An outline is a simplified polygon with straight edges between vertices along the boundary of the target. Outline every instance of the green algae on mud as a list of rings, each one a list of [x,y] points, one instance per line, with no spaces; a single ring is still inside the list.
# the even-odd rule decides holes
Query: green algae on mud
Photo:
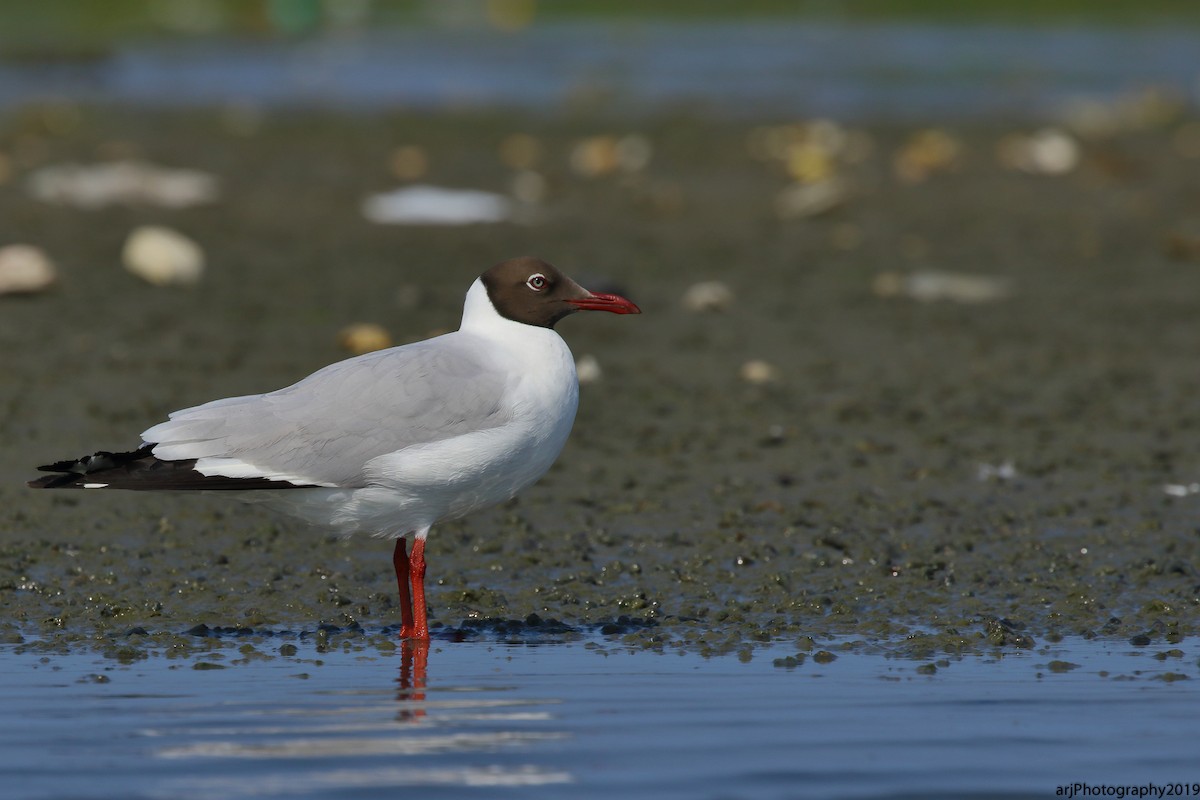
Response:
[[[1197,162],[1174,151],[1169,127],[1085,143],[1081,168],[1064,177],[1030,176],[997,165],[998,126],[957,129],[964,153],[953,168],[914,183],[896,179],[890,158],[912,131],[871,127],[867,156],[845,170],[857,190],[842,206],[816,218],[781,219],[774,203],[787,175],[748,153],[749,125],[693,120],[533,119],[493,115],[267,116],[256,133],[230,128],[222,115],[76,111],[65,126],[33,111],[0,119],[0,145],[18,166],[0,190],[3,241],[43,246],[60,266],[61,286],[38,297],[0,298],[5,375],[0,385],[0,596],[7,625],[0,634],[22,647],[95,648],[119,660],[252,646],[268,656],[287,644],[281,630],[374,648],[397,620],[388,544],[364,537],[346,542],[214,497],[34,494],[22,486],[44,460],[136,445],[136,434],[171,410],[223,396],[278,388],[339,357],[335,333],[349,321],[378,321],[406,341],[455,325],[465,287],[485,267],[512,254],[538,254],[576,276],[619,284],[646,312],[632,326],[572,318],[559,327],[576,354],[599,358],[604,378],[583,388],[577,427],[559,463],[541,483],[502,508],[438,527],[429,540],[431,613],[443,633],[537,638],[530,616],[562,622],[561,636],[596,636],[636,648],[729,652],[783,640],[888,642],[917,659],[1011,647],[1077,634],[1164,645],[1193,634],[1200,614],[1198,495],[1168,496],[1162,486],[1193,483],[1200,468],[1200,375],[1195,368],[1200,268],[1163,247],[1168,235],[1195,225]],[[428,154],[430,183],[505,191],[513,177],[496,152],[510,133],[537,136],[548,195],[536,223],[440,228],[373,227],[359,213],[362,197],[392,184],[386,164],[397,144],[417,144]],[[221,201],[186,211],[124,206],[88,211],[41,204],[23,191],[24,173],[47,163],[102,160],[116,155],[208,170],[221,179]],[[118,267],[123,236],[144,222],[167,224],[202,242],[211,266],[192,291],[142,286]],[[1013,287],[1012,297],[974,305],[879,296],[870,288],[879,273],[925,269],[1000,276]],[[637,130],[654,145],[646,170],[586,178],[570,170],[570,150],[584,135]],[[705,278],[726,281],[736,298],[725,311],[698,315],[678,302],[687,286]],[[738,371],[750,359],[774,365],[773,380],[748,384]]]

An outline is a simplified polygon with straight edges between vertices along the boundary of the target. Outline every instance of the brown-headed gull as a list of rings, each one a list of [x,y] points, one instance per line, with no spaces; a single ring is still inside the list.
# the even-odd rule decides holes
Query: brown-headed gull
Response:
[[[28,482],[34,488],[165,490],[225,490],[245,493],[241,499],[261,499],[287,513],[348,535],[360,532],[396,540],[393,558],[399,589],[404,639],[429,639],[424,588],[426,538],[432,525],[505,501],[540,478],[557,458],[571,430],[578,403],[578,384],[573,356],[553,327],[560,319],[582,309],[637,315],[639,307],[619,295],[588,292],[548,263],[526,257],[502,262],[484,272],[467,291],[460,330],[430,339],[362,355],[327,366],[289,387],[270,393],[222,399],[174,413],[142,434],[142,447],[129,452],[103,452],[38,468],[55,474]],[[415,538],[409,558],[407,536]]]

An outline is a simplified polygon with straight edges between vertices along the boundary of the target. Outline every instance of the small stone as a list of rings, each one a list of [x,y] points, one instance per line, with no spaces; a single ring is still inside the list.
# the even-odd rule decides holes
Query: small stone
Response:
[[[998,277],[928,270],[904,275],[892,271],[878,274],[872,284],[873,293],[880,297],[905,296],[921,302],[949,301],[967,304],[978,304],[1005,299],[1013,293],[1008,280]]]
[[[832,149],[816,138],[806,138],[792,144],[788,149],[784,161],[786,170],[791,177],[802,184],[819,184],[834,177],[837,167]]]
[[[609,135],[601,135],[585,138],[576,143],[570,154],[570,166],[575,173],[588,178],[603,176],[619,170],[628,173],[640,172],[649,165],[653,152],[653,147],[649,139],[639,134],[632,134],[619,138]]]
[[[1079,144],[1071,135],[1057,128],[1046,128],[1027,136],[1013,135],[1003,138],[998,147],[998,158],[1004,166],[1031,174],[1052,175],[1063,175],[1073,170],[1079,163],[1081,154]]]
[[[962,146],[958,139],[947,132],[939,129],[927,129],[914,134],[910,139],[896,154],[893,163],[895,173],[900,180],[907,183],[918,183],[928,179],[932,174],[949,170],[957,164],[961,154]]]
[[[569,160],[572,171],[579,175],[590,178],[604,175],[615,171],[619,165],[616,138],[611,136],[594,136],[578,141],[572,149]]]
[[[585,354],[578,359],[576,363],[576,369],[578,382],[582,385],[598,382],[603,377],[603,372],[599,362],[595,357],[589,354]]]
[[[682,298],[682,304],[687,310],[695,312],[704,312],[723,311],[731,305],[734,299],[734,295],[731,289],[725,283],[718,281],[704,281],[692,285],[685,292]]]
[[[193,285],[199,281],[204,271],[205,259],[203,251],[195,241],[169,228],[158,226],[143,226],[134,230],[127,239],[123,250],[122,259],[127,270],[150,283],[158,286],[179,285]]]
[[[777,367],[763,360],[754,359],[746,362],[740,367],[739,374],[742,380],[750,384],[761,385],[776,381],[779,377]]]
[[[455,189],[425,185],[416,185],[368,196],[363,202],[362,212],[369,221],[379,224],[446,225],[461,225],[499,222],[509,219],[512,213],[512,202],[505,196],[481,190]]]
[[[541,159],[543,148],[539,140],[529,134],[517,133],[504,138],[499,147],[499,155],[501,160],[506,166],[518,170],[531,170]]]
[[[428,172],[429,160],[424,149],[415,145],[406,145],[396,148],[392,153],[389,160],[390,170],[395,177],[402,180],[415,180],[421,178]]]
[[[184,208],[215,201],[219,193],[218,181],[214,176],[197,170],[167,168],[139,161],[117,161],[92,165],[66,164],[44,167],[31,174],[27,186],[31,195],[41,201],[91,209],[122,203],[155,205],[170,208]]]
[[[0,295],[9,294],[30,294],[42,292],[53,285],[57,278],[56,268],[48,256],[39,248],[29,245],[16,244],[0,247]]]
[[[1011,480],[1016,478],[1019,474],[1013,461],[1005,461],[998,464],[982,463],[978,464],[976,475],[977,479],[981,481],[998,480]]]
[[[348,352],[357,355],[387,348],[393,345],[392,337],[384,327],[373,323],[356,323],[345,327],[339,333],[337,339],[339,347]]]

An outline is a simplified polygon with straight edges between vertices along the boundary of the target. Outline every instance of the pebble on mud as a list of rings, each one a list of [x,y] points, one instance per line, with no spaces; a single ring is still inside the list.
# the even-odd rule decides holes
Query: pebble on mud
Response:
[[[895,155],[893,161],[894,172],[901,181],[908,183],[920,183],[936,173],[946,171],[954,167],[961,156],[962,146],[958,139],[947,132],[939,129],[927,129],[914,134],[900,149]]]
[[[218,198],[218,182],[215,176],[198,170],[167,168],[140,161],[118,161],[91,165],[67,164],[44,167],[29,175],[27,189],[32,196],[41,201],[92,209],[121,203],[154,205],[179,209],[212,202]]]
[[[48,256],[39,248],[30,245],[16,244],[0,247],[0,295],[11,294],[32,294],[44,291],[56,283],[57,275],[55,266]]]
[[[872,284],[873,293],[880,297],[904,296],[922,302],[930,302],[944,300],[966,304],[977,304],[1005,299],[1013,293],[1009,280],[999,277],[929,270],[904,275],[894,272],[878,273]]]
[[[618,170],[629,173],[639,172],[649,164],[653,153],[653,146],[647,137],[636,134],[632,134],[619,138],[608,135],[592,136],[579,141],[572,149],[569,160],[572,171],[584,177],[597,177],[609,174]]]
[[[453,189],[427,185],[417,185],[388,192],[370,195],[363,201],[362,213],[369,221],[380,224],[443,225],[459,225],[500,222],[509,219],[512,213],[512,201],[501,194],[480,190]]]
[[[338,333],[337,341],[340,348],[354,355],[359,355],[393,346],[393,340],[390,334],[383,326],[373,323],[355,323],[345,327]]]
[[[1032,174],[1047,175],[1064,175],[1074,170],[1080,161],[1081,152],[1077,141],[1069,134],[1057,128],[1045,128],[1027,136],[1016,134],[1005,137],[998,145],[997,152],[1000,163],[1008,168]]]
[[[777,381],[779,376],[778,368],[768,362],[757,359],[753,359],[744,363],[739,370],[739,374],[742,380],[750,384],[761,385]]]
[[[685,291],[681,302],[685,309],[694,312],[706,312],[723,311],[729,308],[734,299],[734,293],[728,285],[720,281],[704,281],[693,284]]]
[[[529,170],[535,167],[541,159],[543,147],[540,141],[531,135],[520,133],[514,133],[505,138],[499,146],[499,158],[506,166],[518,170]]]
[[[429,159],[424,149],[416,145],[406,145],[395,148],[392,152],[389,159],[390,172],[398,179],[407,181],[419,179],[427,173],[429,166]]]
[[[1018,472],[1013,461],[1005,461],[998,464],[982,463],[978,465],[976,476],[978,480],[982,481],[997,480],[1010,480],[1018,477]]]
[[[598,382],[603,376],[603,372],[599,362],[592,354],[585,354],[576,361],[576,368],[578,383],[582,385]]]
[[[132,231],[124,245],[122,259],[126,269],[133,274],[156,286],[181,285],[195,285],[203,275],[205,263],[204,253],[199,244],[186,236],[172,229],[160,226],[141,226]]]

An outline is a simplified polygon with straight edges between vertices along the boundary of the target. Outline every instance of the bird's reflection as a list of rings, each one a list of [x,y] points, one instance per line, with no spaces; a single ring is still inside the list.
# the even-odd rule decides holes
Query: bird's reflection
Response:
[[[403,721],[418,721],[426,715],[425,702],[429,644],[428,640],[406,640],[401,642],[401,659],[400,672],[396,682],[398,687],[396,697],[398,705],[397,719]]]

